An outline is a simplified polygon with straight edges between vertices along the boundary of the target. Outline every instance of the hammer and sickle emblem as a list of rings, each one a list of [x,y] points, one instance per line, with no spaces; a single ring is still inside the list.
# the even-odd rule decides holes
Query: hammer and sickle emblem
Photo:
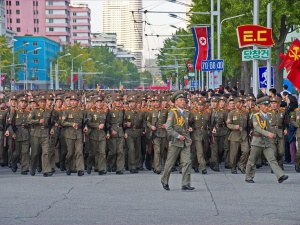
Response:
[[[299,46],[298,48],[297,46],[293,48],[294,49],[289,52],[289,57],[294,58],[295,61],[300,59],[300,55],[298,55]]]

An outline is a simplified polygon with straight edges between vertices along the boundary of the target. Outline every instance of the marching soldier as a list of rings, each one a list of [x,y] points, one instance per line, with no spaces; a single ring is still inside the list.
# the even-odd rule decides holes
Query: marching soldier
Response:
[[[123,170],[125,162],[124,153],[124,136],[123,125],[124,111],[122,107],[122,102],[121,102],[123,99],[121,95],[117,94],[111,99],[113,100],[112,105],[112,109],[108,111],[107,119],[106,124],[107,122],[107,127],[109,131],[110,137],[108,143],[109,151],[107,159],[107,163],[109,168],[111,168],[111,171],[115,172],[120,175],[123,174]]]
[[[95,169],[97,169],[99,175],[103,175],[107,173],[106,168],[106,141],[109,137],[109,133],[106,134],[106,119],[108,111],[104,107],[103,98],[100,96],[94,98],[96,109],[92,111],[89,111],[87,116],[88,118],[88,122],[87,124],[89,128],[90,132],[89,138],[90,143],[90,147],[89,154],[87,160],[87,173],[90,174],[92,169],[92,165],[95,160]]]
[[[190,173],[191,160],[190,157],[190,146],[192,142],[189,132],[188,121],[189,113],[186,111],[184,109],[186,102],[186,97],[183,91],[178,91],[173,94],[172,98],[172,102],[175,103],[176,108],[172,108],[169,112],[166,124],[166,129],[170,137],[169,148],[164,170],[161,180],[162,185],[165,190],[170,190],[169,185],[169,178],[173,167],[179,155],[180,155],[182,172],[182,190],[194,190],[194,187],[189,186],[191,182]]]
[[[137,107],[137,100],[135,96],[128,97],[129,109],[125,110],[124,117],[125,134],[124,135],[125,138],[128,151],[128,166],[130,173],[138,173],[137,167],[138,169],[139,165],[139,164],[141,156],[141,137],[143,130],[143,113],[138,110]]]
[[[247,163],[245,181],[248,183],[254,183],[255,169],[255,164],[259,155],[263,152],[273,171],[277,178],[279,183],[281,183],[289,178],[284,173],[280,167],[275,157],[273,147],[274,149],[273,139],[275,138],[275,134],[271,132],[271,128],[269,120],[271,115],[268,111],[268,106],[270,103],[270,98],[267,96],[263,96],[265,97],[258,98],[257,103],[259,105],[260,111],[253,115],[253,128],[254,126],[253,138],[251,144],[251,150],[249,158]]]
[[[83,131],[85,134],[88,130],[86,123],[85,113],[78,105],[79,100],[77,95],[72,94],[70,100],[71,105],[71,109],[67,110],[63,112],[61,125],[66,128],[65,133],[64,131],[67,148],[67,153],[65,162],[66,170],[66,175],[71,175],[73,157],[75,156],[75,162],[78,176],[84,176],[83,148]]]
[[[196,151],[196,156],[197,160],[200,165],[202,170],[202,174],[206,174],[207,173],[206,166],[206,162],[204,156],[204,143],[205,143],[204,139],[208,137],[204,134],[206,134],[209,126],[210,126],[210,113],[208,109],[205,109],[205,104],[206,104],[205,100],[198,99],[198,104],[197,109],[191,111],[189,119],[190,123],[190,127],[192,128],[191,136],[192,140],[192,151]],[[196,167],[195,170],[196,172]]]
[[[148,112],[147,121],[147,126],[149,130],[151,130],[150,134],[151,133],[150,137],[153,144],[154,155],[152,164],[153,172],[157,174],[160,174],[162,169],[162,161],[166,143],[167,132],[166,131],[166,124],[168,113],[167,109],[165,108],[161,109],[161,104],[162,98],[158,95],[153,97],[152,102],[153,109]]]
[[[5,107],[5,101],[6,100],[2,99],[0,101],[0,164],[3,168],[5,166],[5,162],[6,160],[4,159],[5,155],[4,153],[4,149],[6,146],[6,138],[4,135],[6,128],[8,111]]]
[[[29,142],[30,138],[29,133],[29,127],[27,123],[27,118],[30,112],[26,109],[27,105],[27,98],[25,97],[20,97],[19,100],[19,104],[20,108],[13,113],[12,118],[15,122],[14,125],[9,126],[8,130],[6,131],[5,136],[9,136],[11,135],[14,140],[15,144],[15,146],[11,159],[12,167],[12,171],[15,172],[17,171],[17,164],[21,154],[21,174],[23,175],[27,175],[29,167]]]
[[[227,131],[226,123],[227,117],[227,111],[223,108],[219,108],[218,106],[219,102],[219,98],[215,97],[211,97],[212,106],[211,119],[212,123],[212,127],[211,150],[211,154],[210,165],[212,170],[215,171],[219,172],[220,171],[219,166],[220,161],[221,161],[220,157],[223,150],[224,142]]]
[[[295,164],[295,168],[296,172],[300,173],[300,108],[296,108],[294,112],[294,116],[293,114],[290,119],[290,123],[295,127],[298,128],[296,132],[295,136],[297,139],[298,145],[294,163]]]
[[[287,127],[285,123],[285,109],[284,107],[280,107],[281,99],[282,98],[275,96],[277,97],[272,97],[270,100],[271,104],[270,117],[270,123],[271,129],[270,131],[275,134],[275,136],[273,140],[275,146],[274,151],[275,157],[280,167],[283,168],[284,145],[284,135],[287,135]]]
[[[42,158],[42,169],[44,177],[52,176],[50,163],[49,158],[50,145],[49,136],[49,129],[50,131],[50,135],[54,135],[54,130],[52,129],[51,120],[51,111],[48,109],[46,109],[46,95],[40,95],[38,99],[38,103],[39,107],[35,109],[30,112],[27,119],[27,123],[31,125],[30,139],[31,151],[31,175],[34,176],[35,174],[38,162],[40,155]]]
[[[235,100],[235,104],[236,110],[232,111],[228,114],[227,126],[231,131],[229,136],[230,144],[230,156],[231,174],[237,174],[236,168],[237,166],[239,151],[239,147],[241,150],[241,155],[239,161],[238,169],[244,174],[248,158],[249,152],[249,148],[247,131],[248,127],[248,110],[243,108],[243,103],[244,101],[242,97],[236,97]]]

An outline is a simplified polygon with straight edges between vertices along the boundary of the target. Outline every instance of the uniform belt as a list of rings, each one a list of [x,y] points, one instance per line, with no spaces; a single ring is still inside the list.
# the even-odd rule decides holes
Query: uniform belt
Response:
[[[282,129],[282,126],[271,126],[271,128],[280,129]]]
[[[195,127],[194,130],[207,130],[207,128],[205,127]]]
[[[131,126],[133,127],[129,127],[132,128],[134,130],[143,128],[139,126]]]

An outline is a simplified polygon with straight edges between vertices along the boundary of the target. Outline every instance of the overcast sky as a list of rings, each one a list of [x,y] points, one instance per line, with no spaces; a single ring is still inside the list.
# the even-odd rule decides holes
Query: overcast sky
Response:
[[[151,24],[151,26],[147,25],[144,29],[144,34],[166,35],[170,35],[175,33],[176,29],[169,26],[174,25],[178,27],[184,27],[184,22],[181,20],[175,18],[171,18],[167,13],[148,13],[144,15],[144,20]],[[91,11],[91,28],[92,32],[103,32],[103,0],[71,0],[71,3],[87,3]],[[166,0],[143,0],[143,10],[153,11],[176,12],[186,12],[186,7],[182,5],[171,3]],[[150,58],[154,58],[158,51],[151,51],[154,49],[161,48],[163,45],[163,40],[168,37],[144,37],[144,56],[146,59]],[[177,14],[178,16],[185,17],[185,14]],[[186,3],[187,0],[180,0],[181,2]]]

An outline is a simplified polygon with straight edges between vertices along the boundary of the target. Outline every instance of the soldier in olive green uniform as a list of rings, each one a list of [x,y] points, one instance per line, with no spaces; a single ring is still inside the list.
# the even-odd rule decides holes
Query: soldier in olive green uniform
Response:
[[[71,109],[66,110],[63,112],[61,125],[66,128],[65,133],[65,139],[67,147],[67,152],[65,164],[66,166],[66,171],[67,175],[71,175],[72,165],[73,156],[75,156],[75,162],[78,175],[79,176],[85,175],[84,174],[83,149],[83,132],[87,132],[88,130],[86,123],[85,111],[78,107],[78,101],[79,103],[78,97],[74,94],[72,94],[70,99],[71,105]]]
[[[212,125],[212,135],[213,137],[211,143],[211,154],[210,163],[211,169],[218,172],[220,171],[219,166],[220,161],[221,161],[220,157],[223,151],[225,137],[227,132],[226,122],[227,118],[227,114],[228,112],[223,108],[219,108],[218,105],[219,99],[216,97],[212,97],[211,101],[212,103],[211,121]]]
[[[204,134],[207,133],[208,128],[210,125],[210,111],[207,109],[205,109],[205,104],[206,104],[205,100],[198,99],[197,108],[190,113],[190,119],[189,117],[190,126],[192,129],[191,137],[192,139],[192,144],[191,149],[196,151],[196,155],[198,162],[200,165],[202,170],[202,174],[206,174],[207,173],[206,166],[206,162],[204,156],[204,139],[208,137]]]
[[[287,135],[287,125],[285,122],[285,109],[284,107],[280,107],[281,99],[280,97],[273,97],[270,99],[272,111],[270,111],[271,115],[269,119],[270,119],[271,132],[275,134],[275,138],[273,139],[275,147],[274,149],[275,157],[276,158],[279,165],[283,168],[283,163],[284,149],[285,151],[284,144],[284,135]]]
[[[27,172],[29,168],[29,142],[30,138],[29,133],[29,127],[27,123],[27,119],[29,112],[30,111],[26,110],[27,104],[27,99],[26,97],[22,97],[20,98],[19,99],[19,104],[20,108],[13,113],[12,118],[15,122],[14,126],[9,126],[7,133],[6,131],[6,136],[7,136],[11,135],[15,142],[15,148],[12,154],[11,160],[12,166],[12,172],[16,172],[17,168],[17,164],[19,160],[20,154],[21,156],[21,174],[23,175],[27,175]]]
[[[239,147],[241,150],[241,155],[239,161],[238,169],[244,174],[249,154],[249,147],[247,131],[248,127],[248,110],[243,108],[243,103],[244,101],[242,97],[238,97],[234,99],[236,110],[232,111],[228,114],[227,126],[231,131],[229,136],[230,144],[230,157],[231,173],[236,174],[237,172],[236,170],[239,152]]]
[[[141,137],[143,130],[143,113],[138,110],[137,107],[137,100],[135,96],[131,96],[128,98],[129,108],[129,109],[124,111],[124,122],[125,132],[124,136],[126,141],[126,145],[128,150],[128,167],[131,173],[138,173],[137,167],[138,169],[139,165],[139,164],[141,156]]]
[[[148,112],[147,121],[147,126],[149,130],[151,130],[150,134],[153,145],[154,155],[152,164],[153,172],[159,174],[161,173],[162,167],[162,157],[165,149],[167,133],[166,128],[166,123],[168,114],[168,110],[166,109],[161,109],[161,102],[162,98],[159,96],[154,96],[152,102],[153,102],[153,106],[154,108]]]
[[[4,140],[7,137],[4,137],[4,133],[6,129],[8,110],[5,107],[5,103],[4,99],[1,99],[0,102],[0,164],[3,168],[5,165],[5,163],[3,163],[7,160],[4,160],[5,155],[4,153],[4,149],[6,146],[4,146]],[[6,145],[6,142],[5,144]]]
[[[50,129],[50,135],[54,135],[54,130],[52,129],[51,122],[51,111],[46,108],[46,96],[40,94],[38,101],[39,108],[34,109],[30,112],[28,116],[27,121],[31,126],[31,130],[30,134],[31,138],[30,140],[31,150],[31,175],[34,176],[36,171],[37,165],[40,155],[42,156],[42,169],[45,177],[52,176],[49,155],[50,148],[49,133]]]
[[[87,116],[88,120],[88,125],[90,132],[89,138],[90,143],[90,147],[89,154],[87,160],[87,173],[90,174],[92,169],[93,163],[95,159],[95,166],[97,166],[98,174],[102,175],[107,173],[106,168],[106,139],[109,138],[109,133],[106,134],[106,129],[105,125],[106,125],[107,110],[103,106],[103,98],[99,96],[94,98],[96,109],[92,111],[89,111]],[[95,153],[98,152],[98,154]]]
[[[54,133],[52,136],[52,147],[51,145],[52,151],[52,155],[50,155],[50,164],[53,169],[55,164],[59,169],[60,167],[61,145],[61,121],[63,110],[62,106],[63,102],[62,96],[56,96],[55,102],[55,106],[53,112],[53,117],[54,125],[55,125],[53,129],[54,129]]]
[[[107,119],[106,124],[107,122],[107,127],[109,131],[110,137],[108,141],[108,145],[109,151],[107,159],[107,163],[109,167],[112,167],[112,171],[116,171],[116,174],[123,174],[123,170],[125,162],[124,153],[124,136],[123,125],[124,111],[121,106],[123,98],[118,94],[112,97],[113,101],[112,105],[113,107],[108,112]]]
[[[192,141],[190,137],[188,123],[189,112],[185,111],[184,109],[186,102],[186,97],[183,91],[178,91],[173,94],[172,98],[172,102],[175,103],[175,107],[170,110],[168,114],[168,118],[166,124],[166,129],[170,138],[169,149],[165,166],[163,174],[161,180],[162,185],[165,190],[170,190],[168,182],[173,167],[179,155],[181,160],[182,182],[182,190],[194,190],[194,187],[189,186],[191,182],[190,171],[191,167],[190,148]]]
[[[272,138],[275,138],[275,134],[270,131],[271,127],[269,121],[270,114],[267,113],[268,109],[269,101],[270,100],[268,96],[263,96],[265,97],[258,98],[257,102],[258,103],[261,111],[253,115],[253,128],[254,126],[253,138],[251,144],[251,150],[249,158],[247,163],[246,170],[246,174],[245,181],[248,183],[254,183],[255,169],[255,164],[258,158],[261,154],[263,152],[271,167],[277,178],[279,183],[281,183],[289,177],[285,175],[283,171],[278,164],[274,154],[274,149],[273,151],[274,146]]]
[[[297,130],[295,134],[295,136],[297,139],[297,143],[298,145],[296,154],[294,163],[296,172],[300,173],[300,108],[296,108],[293,115],[292,113],[291,117],[290,115],[289,121],[293,126],[297,128]]]

